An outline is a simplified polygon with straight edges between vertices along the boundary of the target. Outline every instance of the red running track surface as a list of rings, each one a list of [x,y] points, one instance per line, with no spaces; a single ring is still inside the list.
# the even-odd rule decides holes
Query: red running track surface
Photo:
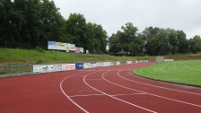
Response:
[[[110,67],[106,67],[75,71],[52,73],[18,77],[10,78],[0,79],[0,113],[81,113],[85,112],[96,113],[201,113],[201,88],[195,87],[162,82],[152,80],[140,77],[133,74],[132,71],[134,69],[155,64],[152,62],[147,63],[116,66]]]

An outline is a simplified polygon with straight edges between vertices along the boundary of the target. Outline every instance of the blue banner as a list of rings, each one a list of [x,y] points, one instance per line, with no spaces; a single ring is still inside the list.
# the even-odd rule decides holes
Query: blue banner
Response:
[[[76,63],[76,70],[83,69],[84,68],[84,64],[82,63]]]

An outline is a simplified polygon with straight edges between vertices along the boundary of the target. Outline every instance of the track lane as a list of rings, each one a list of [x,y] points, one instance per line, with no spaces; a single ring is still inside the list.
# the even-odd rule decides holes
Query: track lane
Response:
[[[149,82],[149,84],[145,81],[151,81],[148,79],[142,79],[142,81],[139,81],[133,77],[131,78],[127,75],[129,74],[125,74],[123,73],[127,73],[130,71],[124,70],[126,71],[122,71],[117,74],[118,76],[116,77],[119,77],[122,79],[126,80],[127,86],[129,86],[139,90],[141,90],[152,93],[153,94],[160,95],[169,98],[171,98],[179,100],[190,103],[195,104],[201,106],[201,93],[198,92],[201,92],[201,89],[199,88],[188,86],[187,86],[178,85],[174,84],[174,88],[172,88],[172,84],[170,84],[169,88],[168,85],[170,83],[166,83],[166,85],[162,85],[164,84],[163,82],[160,86],[157,81],[158,85],[154,85],[156,82],[156,81],[152,81],[151,85]],[[130,79],[126,79],[121,76],[124,75],[126,77],[130,78]],[[189,91],[188,91],[189,87],[191,90]],[[195,90],[193,92],[192,88],[193,89]],[[187,87],[188,87],[188,89],[186,88]]]
[[[62,113],[70,113],[97,112],[112,113],[110,112],[120,113],[125,112],[150,113],[150,111],[157,112],[165,113],[167,112],[176,113],[180,112],[185,113],[194,113],[201,112],[199,107],[192,107],[186,104],[177,104],[182,102],[176,102],[155,96],[149,94],[151,93],[159,95],[169,98],[174,98],[179,100],[188,102],[194,104],[200,105],[200,96],[199,96],[201,89],[182,85],[178,85],[155,81],[147,79],[140,77],[132,75],[132,69],[140,68],[141,67],[154,64],[155,63],[145,63],[143,64],[137,64],[125,65],[110,67],[97,68],[78,71],[74,71],[54,73],[35,75],[20,77],[0,79],[0,113],[29,113],[44,112],[53,113],[57,112]],[[123,86],[128,88],[121,87],[107,82],[107,80]],[[72,102],[73,101],[81,107],[86,110],[85,112]],[[136,82],[128,81],[130,80],[134,80]],[[166,92],[175,92],[170,94]],[[61,88],[62,86],[63,92],[62,92]],[[184,97],[182,93],[185,93]],[[140,108],[146,108],[146,110]]]
[[[88,113],[89,112],[100,112],[109,113],[113,112],[118,113],[135,111],[140,112],[150,113],[150,111],[153,113],[153,111],[149,110],[147,112],[146,108],[140,109],[142,108],[138,108],[139,106],[133,104],[120,99],[119,99],[114,96],[123,95],[124,94],[120,94],[116,93],[111,94],[107,94],[98,90],[87,83],[87,82],[99,84],[97,85],[101,86],[103,79],[100,79],[99,76],[101,77],[102,74],[106,72],[107,71],[95,71],[95,74],[94,72],[90,73],[86,73],[82,75],[78,75],[70,76],[66,78],[62,81],[62,88],[65,93],[66,97],[70,100],[80,109],[84,112]],[[140,94],[137,92],[130,91],[126,93],[123,93],[125,94]],[[131,106],[125,105],[125,102],[128,104]],[[83,91],[86,93],[81,92],[79,91]],[[121,92],[122,93],[122,91],[119,91],[119,93]],[[107,89],[111,89],[109,88],[107,87]],[[83,84],[84,82],[85,84],[85,85]],[[110,88],[113,89],[113,88],[114,87]],[[125,91],[125,90],[126,89],[122,90]],[[118,107],[121,106],[123,107]]]
[[[73,103],[66,99],[59,88],[59,84],[63,78],[70,75],[78,73],[77,71],[71,71],[67,72],[52,73],[44,74],[33,75],[17,77],[10,78],[0,79],[0,113],[82,113],[82,111],[76,107]]]
[[[201,98],[198,98],[191,103],[184,101],[175,99],[172,97],[173,98],[163,96],[156,93],[154,92],[160,92],[171,95],[175,95],[179,97],[185,97],[180,94],[173,94],[166,90],[165,92],[164,90],[160,91],[159,89],[156,89],[141,85],[132,83],[134,84],[129,85],[128,81],[127,81],[124,79],[123,81],[122,78],[116,78],[115,80],[116,74],[115,76],[114,72],[112,72],[107,76],[103,76],[108,78],[106,79],[105,77],[105,80],[114,85],[118,86],[122,88],[128,89],[136,91],[142,91],[148,94],[149,94],[150,97],[146,99],[153,101],[149,102],[147,102],[145,98],[145,100],[142,101],[146,101],[142,103],[143,105],[141,106],[148,106],[143,104],[149,103],[149,105],[150,105],[154,105],[150,103],[153,102],[155,102],[160,103],[156,106],[160,106],[161,110],[164,110],[166,111],[160,111],[159,109],[159,112],[176,112],[180,111],[184,112],[184,109],[189,109],[185,111],[187,111],[196,112],[201,111],[200,105],[201,101],[198,100]],[[165,110],[165,108],[166,107],[168,107],[162,104],[167,103],[169,108],[173,107],[171,108],[174,108],[170,110]],[[189,97],[186,98],[193,98],[191,97],[196,95],[194,95],[192,95]],[[154,110],[154,106],[150,107]],[[158,98],[160,98],[160,102],[159,100]],[[132,100],[130,99],[129,99],[130,101]],[[182,107],[179,107],[180,105]],[[193,104],[195,103],[196,103],[197,104]],[[151,90],[151,94],[150,92]],[[195,102],[199,102],[197,103]],[[176,107],[177,105],[178,107]],[[114,76],[111,76],[112,75]],[[165,100],[167,101],[164,101]],[[176,103],[178,104],[175,104]]]

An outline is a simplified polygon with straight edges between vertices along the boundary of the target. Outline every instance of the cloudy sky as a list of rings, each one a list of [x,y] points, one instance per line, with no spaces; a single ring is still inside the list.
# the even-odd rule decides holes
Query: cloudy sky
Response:
[[[128,22],[133,22],[134,26],[138,28],[138,32],[142,32],[145,28],[150,26],[162,28],[169,28],[177,30],[183,30],[186,34],[188,39],[196,35],[201,35],[201,0],[54,0],[56,5],[60,10],[61,15],[67,20],[71,12],[72,13],[78,13],[83,14],[87,22],[95,23],[103,26],[103,27],[107,32],[110,37],[112,33],[116,33],[119,30],[121,30],[121,26],[124,26]]]

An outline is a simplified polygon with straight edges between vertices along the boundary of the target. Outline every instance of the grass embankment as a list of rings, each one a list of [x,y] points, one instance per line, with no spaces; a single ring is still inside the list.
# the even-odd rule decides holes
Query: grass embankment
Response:
[[[187,61],[182,61],[166,62],[154,65],[147,67],[134,70],[134,73],[138,75],[150,78],[157,80],[167,81],[172,82],[191,85],[197,86],[201,86],[201,60],[185,60]]]
[[[131,60],[145,60],[143,59],[150,60],[155,60],[155,57],[125,57],[120,56],[118,57],[106,55],[98,55],[86,54],[68,53],[56,51],[46,51],[38,49],[34,50],[15,49],[12,49],[0,48],[0,64],[11,63],[39,63],[37,64],[46,63],[68,63],[85,62],[89,62],[108,61],[112,61]]]

